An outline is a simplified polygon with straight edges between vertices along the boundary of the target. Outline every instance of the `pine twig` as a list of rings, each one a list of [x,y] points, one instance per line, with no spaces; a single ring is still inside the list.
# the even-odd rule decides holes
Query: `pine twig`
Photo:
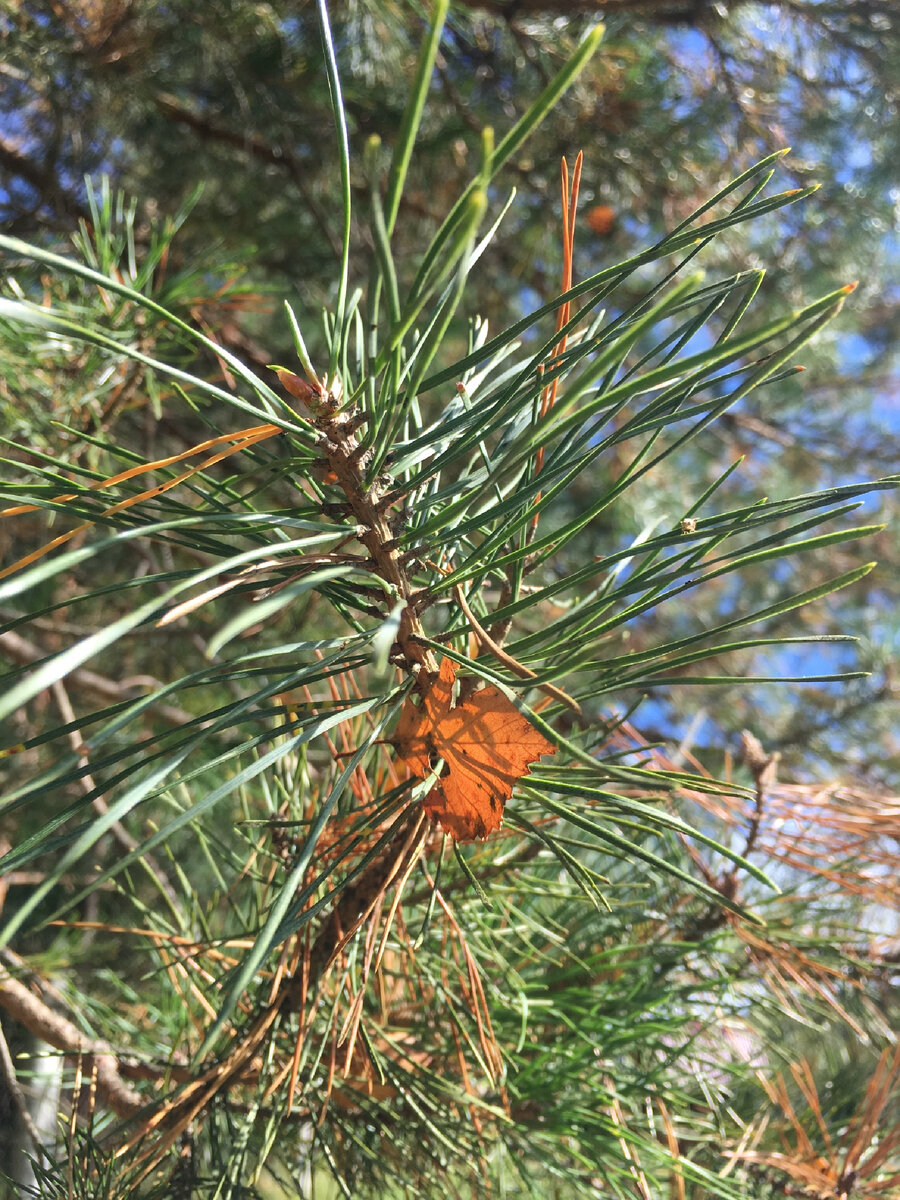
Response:
[[[414,587],[409,577],[389,518],[390,490],[379,481],[368,486],[363,473],[368,457],[354,434],[359,424],[359,413],[341,407],[339,399],[322,381],[314,385],[288,370],[276,368],[279,380],[289,393],[303,405],[305,415],[312,421],[318,433],[317,442],[328,468],[346,497],[347,506],[359,525],[358,538],[370,555],[375,570],[390,590],[404,603],[397,638],[401,658],[409,670],[423,668],[433,674],[438,670],[434,654],[424,643],[425,633],[420,620],[420,606],[426,595]]]
[[[120,1072],[116,1053],[105,1040],[88,1038],[68,1019],[52,1009],[12,974],[7,965],[12,955],[6,950],[0,963],[0,1007],[33,1034],[66,1054],[92,1058],[96,1068],[98,1092],[115,1114],[122,1118],[132,1118],[145,1104],[141,1095],[125,1083]]]

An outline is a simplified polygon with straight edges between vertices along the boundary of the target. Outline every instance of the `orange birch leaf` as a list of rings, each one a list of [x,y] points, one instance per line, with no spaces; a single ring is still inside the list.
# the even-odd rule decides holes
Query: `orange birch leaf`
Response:
[[[392,740],[402,760],[419,779],[425,779],[440,758],[444,764],[440,779],[422,801],[427,815],[436,819],[444,831],[460,842],[487,836],[500,826],[505,805],[516,782],[529,772],[529,765],[544,755],[555,753],[556,747],[534,727],[497,688],[488,685],[457,706],[452,705],[452,691],[457,667],[451,659],[443,658],[438,676],[433,680],[419,707],[408,697]]]

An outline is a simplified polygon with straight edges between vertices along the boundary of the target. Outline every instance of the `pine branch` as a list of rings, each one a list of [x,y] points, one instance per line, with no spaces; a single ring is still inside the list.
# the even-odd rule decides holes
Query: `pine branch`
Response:
[[[277,374],[284,387],[300,401],[317,431],[317,446],[347,499],[347,509],[359,523],[358,538],[369,552],[374,569],[387,586],[387,593],[404,602],[396,642],[398,664],[412,671],[423,668],[432,675],[437,672],[437,661],[432,651],[427,647],[420,614],[429,597],[427,591],[414,586],[407,572],[399,543],[390,521],[392,479],[388,477],[367,485],[363,471],[370,457],[354,434],[364,416],[353,409],[341,408],[340,397],[330,393],[324,382],[312,385],[293,373],[279,368]]]
[[[0,1005],[7,1014],[39,1038],[70,1056],[86,1059],[96,1072],[98,1091],[101,1097],[120,1118],[132,1118],[144,1107],[144,1098],[124,1082],[116,1052],[106,1041],[85,1036],[73,1022],[49,1006],[35,991],[21,983],[13,972],[20,973],[25,964],[9,950],[1,950],[0,955]]]

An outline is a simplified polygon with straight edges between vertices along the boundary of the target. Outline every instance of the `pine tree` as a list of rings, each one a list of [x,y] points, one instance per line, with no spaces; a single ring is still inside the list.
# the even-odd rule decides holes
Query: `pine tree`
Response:
[[[828,598],[870,572],[854,543],[879,531],[847,517],[889,480],[723,503],[738,462],[695,484],[687,505],[674,487],[694,441],[744,399],[794,381],[793,357],[836,318],[853,287],[845,284],[792,312],[761,307],[759,270],[702,271],[719,241],[803,200],[809,191],[777,190],[780,153],[748,166],[654,244],[583,277],[575,237],[582,159],[562,168],[560,293],[514,323],[494,328],[469,300],[517,199],[500,191],[503,170],[588,66],[603,31],[592,30],[505,135],[483,130],[479,163],[423,251],[400,228],[447,4],[439,2],[390,151],[373,135],[356,161],[327,8],[318,6],[339,156],[340,267],[315,341],[306,314],[286,308],[292,362],[267,371],[215,338],[217,316],[257,300],[209,262],[169,269],[184,219],[141,227],[138,208],[101,186],[74,257],[2,237],[13,280],[0,313],[33,388],[65,380],[68,420],[10,448],[13,477],[3,488],[2,635],[17,661],[0,702],[8,768],[0,1007],[61,1055],[65,1135],[55,1144],[33,1129],[34,1193],[49,1196],[351,1195],[754,1196],[783,1193],[888,1196],[900,1172],[891,947],[868,930],[873,905],[896,904],[897,798],[849,786],[780,783],[778,754],[747,733],[740,765],[679,761],[641,733],[692,688],[732,688],[720,662],[768,662],[758,686],[786,686],[809,644],[846,648],[841,633],[809,631]],[[827,1054],[858,1038],[840,1096],[826,1094]],[[626,535],[637,496],[656,488],[659,519]],[[855,680],[851,662],[803,679],[805,686]],[[59,643],[33,661],[30,628],[48,628]],[[772,583],[764,599],[742,590],[742,580],[765,571]],[[787,1062],[811,1026],[822,1035]],[[842,555],[834,571],[804,565]]]

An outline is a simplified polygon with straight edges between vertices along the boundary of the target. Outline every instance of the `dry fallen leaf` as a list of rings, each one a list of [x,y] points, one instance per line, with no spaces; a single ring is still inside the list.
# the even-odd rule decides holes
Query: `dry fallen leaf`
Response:
[[[439,675],[434,679],[418,707],[408,697],[392,740],[401,759],[418,778],[425,779],[441,758],[444,764],[439,781],[423,800],[426,812],[438,821],[443,830],[460,842],[486,836],[500,826],[503,810],[516,782],[528,773],[529,765],[544,755],[554,753],[557,748],[534,727],[497,688],[488,685],[460,704],[452,706],[452,692],[457,666],[448,658],[442,659]]]

